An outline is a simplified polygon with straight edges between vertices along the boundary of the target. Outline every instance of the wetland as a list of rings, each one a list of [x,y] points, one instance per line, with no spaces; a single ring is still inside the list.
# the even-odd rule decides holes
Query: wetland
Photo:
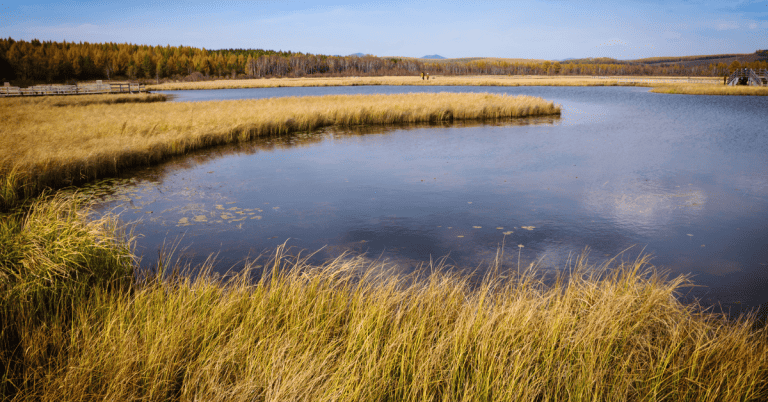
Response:
[[[646,87],[362,87],[262,88],[162,92],[178,102],[351,94],[382,94],[421,92],[481,92],[542,97],[563,106],[562,116],[499,121],[490,124],[458,123],[327,128],[202,151],[154,167],[124,173],[123,178],[86,186],[102,196],[101,209],[121,211],[123,221],[136,221],[137,251],[144,256],[156,256],[162,245],[177,244],[178,255],[198,264],[214,253],[222,271],[283,244],[316,253],[318,261],[337,256],[346,251],[397,262],[407,272],[421,262],[446,256],[449,262],[467,273],[494,259],[503,244],[507,269],[536,262],[547,269],[562,267],[567,259],[589,248],[591,260],[598,263],[618,255],[630,260],[642,252],[654,255],[653,263],[674,275],[692,274],[697,287],[686,289],[687,296],[703,299],[704,303],[754,306],[768,302],[768,169],[764,111],[768,103],[764,97],[681,96],[649,93]]]
[[[720,314],[715,305],[734,313],[765,301],[766,208],[764,101],[753,98],[660,95],[638,88],[451,88],[457,93],[415,94],[412,87],[375,87],[251,89],[163,94],[159,97],[10,100],[3,107],[1,201],[11,207],[0,218],[0,395],[7,400],[315,400],[560,400],[564,394],[573,399],[622,400],[764,400],[768,394],[766,324],[753,316]],[[26,199],[48,185],[59,190]]]

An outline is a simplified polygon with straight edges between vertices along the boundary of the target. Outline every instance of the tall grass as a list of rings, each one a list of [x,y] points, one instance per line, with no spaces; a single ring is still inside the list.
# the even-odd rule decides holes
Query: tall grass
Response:
[[[618,85],[615,79],[596,79],[589,76],[564,76],[560,77],[544,76],[491,76],[433,76],[428,80],[423,80],[418,76],[349,77],[327,78],[281,78],[226,80],[219,80],[196,82],[170,82],[157,85],[148,85],[148,90],[176,90],[209,89],[253,88],[298,87],[347,86],[374,85],[413,86],[535,86],[614,86]]]
[[[88,209],[81,202],[69,197],[57,196],[48,199],[36,200],[26,211],[0,216],[0,381],[0,394],[7,396],[40,380],[35,370],[27,370],[33,367],[49,367],[65,356],[69,333],[68,327],[76,310],[97,291],[126,291],[131,284],[134,261],[125,233],[114,216],[106,216],[99,219],[90,219]]]
[[[677,301],[675,293],[688,283],[684,277],[668,280],[657,274],[645,259],[594,267],[583,257],[568,265],[569,276],[546,282],[531,268],[518,276],[516,268],[492,264],[483,281],[474,281],[439,266],[425,265],[413,275],[402,276],[384,262],[344,256],[315,267],[279,248],[271,259],[251,263],[242,272],[224,277],[212,274],[211,264],[176,275],[161,272],[136,280],[131,287],[108,286],[123,275],[106,275],[83,289],[78,281],[68,281],[74,291],[53,293],[67,314],[3,296],[3,324],[4,400],[230,400],[341,400],[461,400],[465,401],[598,400],[643,400],[748,401],[768,398],[768,349],[764,330],[754,331],[751,320],[728,321]],[[49,218],[71,209],[66,204],[40,205],[22,221],[26,229],[10,231],[17,235],[46,238],[47,242],[74,242],[47,235],[56,224]],[[37,284],[37,265],[47,260],[31,252],[25,258],[4,258],[3,267],[17,267],[25,273],[1,277],[4,289],[34,289],[39,285],[22,285],[16,278]],[[98,240],[102,230],[74,230],[76,238]],[[79,255],[88,251],[77,242],[56,252]],[[4,235],[3,245],[24,251],[23,242]],[[68,240],[74,234],[55,230]],[[120,248],[109,251],[115,256],[124,254]],[[39,245],[42,255],[51,247]]]
[[[655,85],[651,92],[670,94],[712,95],[728,95],[768,96],[768,87],[746,86],[730,86],[718,84],[664,84],[662,85]]]
[[[444,76],[432,77],[428,80],[423,80],[419,77],[399,76],[389,77],[353,77],[331,78],[286,78],[254,79],[167,83],[149,86],[153,90],[174,90],[250,88],[293,87],[379,85],[406,86],[507,86],[511,87],[522,86],[631,86],[652,87],[651,92],[675,94],[719,95],[768,95],[768,88],[763,87],[733,86],[720,85],[721,78],[713,78],[711,83],[685,83],[686,77],[635,77],[643,79],[660,79],[667,80],[679,78],[682,83],[651,83],[647,82],[619,83],[618,79],[633,78],[624,76],[613,78],[578,76]]]
[[[6,107],[5,101],[12,107],[19,102],[28,105],[32,105],[45,108],[53,106],[63,107],[70,106],[86,106],[96,104],[146,103],[163,102],[168,101],[168,96],[164,94],[156,94],[142,93],[140,94],[103,94],[81,95],[67,95],[27,96],[13,96],[4,98],[0,98],[0,107]]]
[[[125,168],[156,163],[175,155],[181,155],[193,150],[228,143],[244,142],[256,137],[283,134],[331,126],[346,127],[360,125],[494,119],[560,114],[560,107],[538,97],[440,93],[435,94],[351,95],[185,103],[162,103],[92,104],[63,108],[32,99],[3,99],[0,105],[0,153],[4,157],[0,162],[0,207],[10,205],[45,189],[80,183],[102,177],[116,174]]]

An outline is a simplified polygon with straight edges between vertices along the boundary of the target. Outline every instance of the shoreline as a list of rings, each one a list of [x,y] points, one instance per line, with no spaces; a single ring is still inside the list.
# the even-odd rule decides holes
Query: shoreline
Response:
[[[674,296],[691,283],[686,276],[669,279],[657,273],[647,258],[595,266],[580,257],[562,271],[570,273],[549,284],[530,266],[520,272],[489,263],[489,273],[477,283],[429,262],[412,275],[400,275],[387,263],[350,254],[315,266],[281,248],[241,270],[223,277],[213,274],[211,263],[192,268],[174,265],[168,256],[159,256],[156,271],[136,276],[127,236],[114,215],[88,221],[87,207],[62,196],[34,203],[26,214],[0,220],[0,244],[14,253],[2,255],[0,270],[0,356],[6,363],[0,395],[49,400],[111,399],[154,400],[231,399],[234,388],[247,399],[267,399],[276,392],[289,400],[331,398],[345,400],[367,400],[482,399],[492,394],[494,400],[554,400],[568,394],[572,399],[633,400],[677,399],[688,400],[762,400],[768,396],[768,330],[749,317],[733,321],[705,309],[681,304]]]
[[[635,78],[622,76],[614,78],[583,76],[563,76],[559,77],[543,76],[437,76],[424,80],[417,76],[385,76],[379,77],[300,78],[264,78],[165,83],[157,85],[147,85],[148,90],[154,91],[263,88],[302,87],[354,86],[503,86],[510,87],[533,86],[620,86],[649,87],[651,92],[676,94],[768,96],[768,87],[731,86],[719,85],[720,78],[701,78],[702,83],[689,83],[687,77],[637,77],[641,79],[680,80],[680,83],[626,82],[620,81]]]
[[[469,120],[487,120],[560,115],[560,106],[537,97],[496,95],[485,93],[461,94],[443,92],[432,94],[356,95],[334,95],[243,100],[172,103],[154,95],[135,98],[136,102],[110,104],[112,94],[93,98],[55,99],[62,104],[48,102],[39,98],[6,100],[0,103],[0,120],[9,122],[0,129],[0,154],[7,155],[0,162],[0,208],[12,206],[47,189],[53,189],[115,175],[123,169],[160,163],[168,158],[195,150],[231,143],[245,142],[257,137],[286,134],[333,126],[341,127]],[[142,99],[158,101],[146,104]]]

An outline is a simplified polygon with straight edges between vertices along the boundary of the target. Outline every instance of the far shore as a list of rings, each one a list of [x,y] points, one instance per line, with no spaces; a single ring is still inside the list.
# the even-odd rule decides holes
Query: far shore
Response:
[[[673,94],[714,95],[739,95],[768,96],[768,87],[740,86],[723,86],[721,77],[630,77],[626,76],[608,77],[576,76],[514,76],[492,75],[490,76],[432,76],[428,79],[417,76],[346,77],[300,78],[274,78],[230,79],[190,82],[170,82],[146,86],[149,91],[258,88],[299,87],[354,86],[372,86],[379,85],[402,86],[505,86],[509,87],[528,86],[627,86],[652,87],[651,92]]]

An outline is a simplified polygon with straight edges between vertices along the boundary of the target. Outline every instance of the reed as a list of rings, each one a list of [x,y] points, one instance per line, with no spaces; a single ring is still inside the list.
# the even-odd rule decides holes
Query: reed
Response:
[[[140,94],[104,94],[82,95],[63,95],[33,96],[11,96],[4,98],[0,98],[0,107],[6,107],[5,102],[9,103],[12,107],[19,103],[43,108],[54,107],[79,106],[85,106],[99,104],[143,103],[164,102],[168,100],[168,96],[164,94],[158,94],[142,93]]]
[[[44,189],[79,183],[116,174],[126,168],[157,163],[171,156],[184,154],[193,150],[228,143],[244,142],[256,137],[311,130],[328,126],[348,127],[362,125],[498,119],[560,114],[559,106],[536,97],[481,94],[438,93],[431,94],[367,95],[275,98],[258,100],[220,101],[185,103],[158,103],[92,104],[63,108],[35,99],[3,99],[0,105],[0,153],[4,157],[0,162],[0,204],[7,206],[38,193]]]
[[[755,330],[751,318],[731,322],[676,300],[676,293],[689,283],[685,276],[669,280],[658,274],[646,259],[595,266],[580,257],[566,267],[570,275],[545,282],[532,266],[518,276],[516,268],[492,264],[483,280],[475,282],[442,266],[425,265],[410,276],[399,275],[393,266],[359,256],[342,257],[314,266],[279,247],[271,258],[252,262],[238,273],[223,277],[212,274],[212,264],[171,275],[166,268],[137,280],[129,287],[109,287],[110,280],[95,280],[87,292],[56,293],[75,296],[53,306],[67,306],[68,315],[49,308],[35,315],[36,304],[18,302],[2,294],[3,328],[3,400],[341,400],[464,400],[528,401],[533,400],[636,400],[756,401],[768,398],[768,347],[765,329]],[[50,232],[50,216],[57,215],[66,202],[48,208],[44,204],[22,221],[24,236]],[[15,276],[36,283],[35,268],[46,259],[29,251],[21,264],[9,264],[22,273]],[[62,233],[59,240],[71,244],[70,237],[97,240],[104,232],[94,230]],[[5,250],[29,249],[13,237],[3,236]],[[0,285],[9,290],[23,286],[6,276],[0,277]],[[69,281],[71,287],[82,290],[77,281]],[[87,251],[78,244],[76,255]],[[111,252],[116,256],[124,255],[119,248]]]
[[[755,96],[768,96],[768,87],[746,86],[730,86],[719,84],[665,84],[656,86],[650,91],[655,93],[676,94],[704,95]]]
[[[525,86],[629,86],[652,87],[651,92],[675,94],[717,95],[768,95],[768,87],[729,86],[720,85],[722,78],[711,78],[709,83],[687,83],[687,77],[628,77],[622,76],[613,78],[576,76],[446,76],[430,77],[430,80],[423,80],[419,77],[401,76],[389,76],[387,77],[352,77],[330,78],[287,78],[223,80],[192,82],[167,83],[149,86],[153,90],[194,90],[217,89],[252,88],[345,86],[380,85],[403,86],[506,86],[510,87]],[[679,79],[681,83],[660,83],[646,82],[626,83],[618,80],[631,78],[669,80]]]
[[[82,200],[59,195],[39,199],[28,205],[25,211],[0,216],[0,400],[6,400],[18,390],[38,380],[27,367],[49,367],[66,353],[68,332],[67,327],[77,309],[97,291],[129,291],[135,261],[130,249],[129,235],[114,216],[107,215],[94,220]]]
[[[564,76],[560,77],[542,76],[431,76],[429,80],[423,80],[418,76],[347,77],[331,78],[280,78],[258,79],[222,80],[195,82],[172,82],[147,86],[151,90],[175,90],[253,88],[298,87],[349,86],[376,85],[409,86],[617,86],[616,79],[599,79],[583,76]]]

